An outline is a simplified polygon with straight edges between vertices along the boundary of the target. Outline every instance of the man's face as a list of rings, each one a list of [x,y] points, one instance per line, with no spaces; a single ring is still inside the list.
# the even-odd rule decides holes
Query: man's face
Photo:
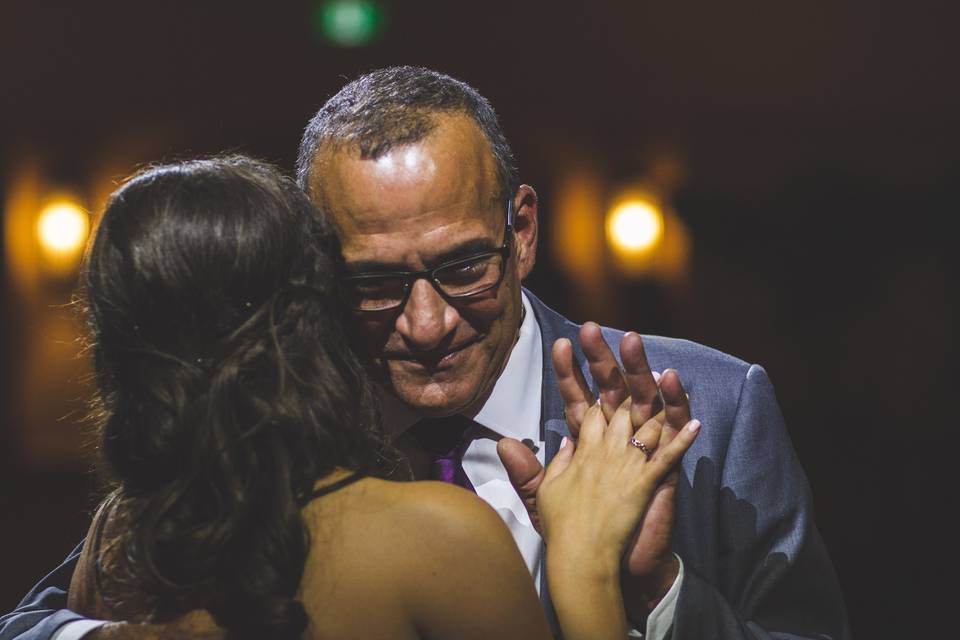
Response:
[[[312,192],[320,194],[340,237],[348,272],[420,271],[460,257],[497,248],[503,244],[507,203],[499,200],[495,166],[487,140],[472,119],[458,114],[438,114],[436,128],[422,141],[393,149],[378,159],[363,160],[355,149],[321,152],[314,164],[311,179]],[[521,315],[520,280],[532,269],[536,239],[536,196],[529,187],[522,187],[515,198],[517,235],[505,265],[505,275],[499,287],[467,299],[448,301],[425,279],[415,280],[403,307],[383,312],[355,312],[353,328],[357,347],[380,382],[404,402],[428,415],[439,416],[470,410],[485,399],[506,362],[517,335]]]

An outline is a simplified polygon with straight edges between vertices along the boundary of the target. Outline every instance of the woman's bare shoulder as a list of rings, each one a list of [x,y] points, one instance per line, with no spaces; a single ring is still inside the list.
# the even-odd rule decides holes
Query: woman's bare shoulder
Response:
[[[408,536],[411,542],[422,541],[426,537],[436,542],[448,541],[454,544],[462,542],[463,537],[493,536],[509,538],[509,533],[493,509],[474,494],[459,487],[444,483],[427,481],[409,482],[388,481],[375,478],[365,478],[345,488],[311,503],[306,510],[307,520],[311,527],[359,529],[355,532],[390,532],[394,544],[403,544]]]
[[[408,637],[403,630],[429,629],[433,637],[484,638],[547,638],[546,626],[530,576],[508,529],[494,510],[474,494],[456,486],[437,482],[394,482],[366,478],[317,502],[323,503],[311,513],[311,558],[303,581],[303,599],[312,618],[323,619],[343,635],[350,635],[349,621],[336,616],[336,611],[355,611],[359,607],[375,608],[386,637]]]

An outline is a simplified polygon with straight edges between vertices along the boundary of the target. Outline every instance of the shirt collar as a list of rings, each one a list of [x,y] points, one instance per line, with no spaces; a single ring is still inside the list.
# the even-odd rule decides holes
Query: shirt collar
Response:
[[[502,436],[539,441],[541,404],[543,350],[539,326],[526,295],[521,292],[524,315],[517,342],[512,350],[505,368],[498,378],[490,395],[473,420]]]

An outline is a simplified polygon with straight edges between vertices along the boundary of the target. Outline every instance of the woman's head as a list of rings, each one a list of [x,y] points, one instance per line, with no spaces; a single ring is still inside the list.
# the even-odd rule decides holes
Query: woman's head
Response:
[[[135,175],[113,194],[100,223],[83,272],[82,293],[89,315],[99,402],[100,451],[106,472],[118,488],[117,517],[127,528],[104,572],[120,598],[126,589],[146,598],[156,619],[202,605],[231,628],[292,633],[304,623],[302,611],[293,601],[306,552],[306,538],[299,511],[315,480],[337,467],[360,468],[374,464],[377,453],[376,419],[367,379],[346,343],[336,289],[339,249],[335,236],[294,183],[268,165],[237,156],[152,167]]]
[[[105,367],[128,365],[131,349],[151,348],[185,361],[198,362],[215,359],[218,349],[286,285],[314,287],[321,296],[331,296],[338,249],[334,236],[298,190],[271,167],[239,156],[152,167],[133,176],[113,194],[99,227],[87,263],[85,283],[97,337],[98,354],[106,358]]]

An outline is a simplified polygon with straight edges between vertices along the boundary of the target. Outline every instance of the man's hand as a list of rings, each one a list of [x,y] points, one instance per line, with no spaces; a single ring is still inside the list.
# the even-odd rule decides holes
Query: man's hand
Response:
[[[182,639],[199,640],[226,640],[226,631],[218,627],[212,616],[206,610],[194,610],[167,624],[162,625],[156,624],[108,623],[94,630],[84,637],[90,640],[178,640]]]
[[[631,424],[636,431],[649,420],[656,420],[662,424],[660,441],[655,446],[666,445],[690,419],[689,402],[676,371],[666,370],[658,381],[648,364],[640,335],[628,332],[620,341],[621,369],[596,323],[588,323],[581,328],[580,341],[591,375],[598,386],[598,395],[605,417],[609,420],[627,396],[632,399]],[[679,566],[670,549],[674,518],[674,499],[677,475],[674,471],[659,487],[624,558],[623,590],[626,610],[633,624],[642,625],[649,613],[663,597],[676,579]],[[587,410],[597,399],[590,391],[573,356],[573,347],[569,340],[561,339],[553,345],[552,358],[565,408],[566,419],[572,435],[576,438]],[[528,448],[515,440],[502,439],[498,445],[498,452],[513,485],[527,508],[534,526],[540,529],[536,506],[536,492],[544,476],[544,470]]]

